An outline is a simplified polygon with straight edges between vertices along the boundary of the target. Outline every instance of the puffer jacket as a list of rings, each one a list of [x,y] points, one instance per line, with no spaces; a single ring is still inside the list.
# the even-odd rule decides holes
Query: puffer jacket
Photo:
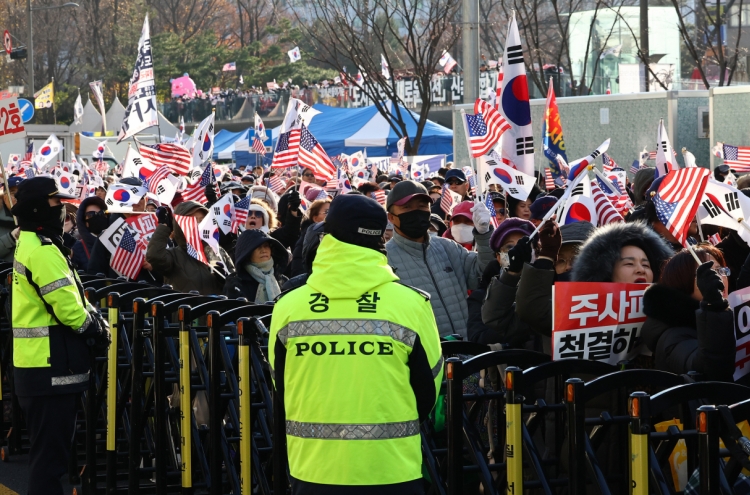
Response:
[[[715,311],[701,308],[699,302],[683,293],[661,284],[654,284],[646,291],[643,300],[643,310],[647,317],[641,330],[641,340],[653,354],[655,368],[678,374],[684,374],[690,371],[696,371],[702,374],[701,380],[733,381],[736,351],[733,314],[731,310]]]
[[[388,262],[395,270],[402,283],[430,293],[432,306],[441,336],[456,334],[467,337],[468,306],[467,302],[468,292],[477,288],[484,269],[489,262],[495,258],[489,244],[492,228],[486,234],[474,232],[477,251],[470,252],[454,241],[438,237],[425,236],[425,243],[411,241],[395,232],[392,239],[386,244]]]
[[[236,245],[234,261],[237,271],[232,275],[228,277],[224,286],[224,295],[231,299],[242,297],[246,298],[250,303],[254,303],[259,286],[259,282],[252,277],[245,267],[252,255],[253,251],[266,242],[271,246],[272,258],[274,262],[274,274],[280,286],[288,280],[283,274],[288,263],[289,257],[288,253],[280,243],[262,231],[257,229],[244,231],[239,237]]]

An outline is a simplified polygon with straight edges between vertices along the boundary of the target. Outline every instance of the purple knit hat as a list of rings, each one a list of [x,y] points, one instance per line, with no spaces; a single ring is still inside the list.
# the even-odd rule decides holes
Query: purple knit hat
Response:
[[[502,222],[493,232],[490,239],[490,246],[493,252],[498,252],[508,236],[512,233],[520,233],[524,235],[529,235],[534,231],[535,227],[530,221],[513,217],[515,218],[509,218]]]

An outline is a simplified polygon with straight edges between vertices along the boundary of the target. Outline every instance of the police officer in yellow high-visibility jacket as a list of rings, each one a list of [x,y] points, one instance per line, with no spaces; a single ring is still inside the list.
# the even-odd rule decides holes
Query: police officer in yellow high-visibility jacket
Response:
[[[293,481],[293,494],[382,494],[395,495],[423,493],[421,468],[422,460],[419,426],[434,406],[442,378],[443,362],[438,333],[428,294],[398,283],[398,278],[387,264],[383,236],[387,222],[385,210],[375,201],[362,195],[349,194],[336,197],[331,204],[325,223],[325,235],[318,249],[311,274],[305,285],[279,297],[274,309],[269,344],[269,359],[276,387],[284,400],[289,466]]]
[[[16,247],[13,271],[12,310],[13,357],[15,390],[22,408],[30,438],[30,461],[29,495],[64,494],[60,478],[67,472],[68,460],[75,427],[76,401],[89,384],[90,362],[89,345],[105,349],[109,339],[109,331],[84,299],[82,286],[68,258],[69,250],[63,246],[62,239],[65,208],[59,200],[70,197],[58,192],[55,180],[48,176],[24,180],[19,186],[12,212],[19,222],[20,232]]]

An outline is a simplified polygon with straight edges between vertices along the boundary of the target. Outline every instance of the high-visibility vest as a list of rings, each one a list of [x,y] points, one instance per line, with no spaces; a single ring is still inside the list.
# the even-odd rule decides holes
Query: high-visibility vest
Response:
[[[91,322],[90,307],[81,292],[77,275],[59,249],[47,238],[32,232],[21,231],[16,246],[13,267],[12,310],[13,358],[16,393],[21,396],[61,394],[78,392],[87,389],[90,365],[88,351],[84,338],[80,335]]]
[[[384,255],[374,250],[341,242],[328,234],[322,240],[307,284],[286,294],[277,301],[273,313],[269,344],[270,366],[283,366],[283,383],[279,382],[280,372],[273,373],[277,388],[283,390],[289,465],[293,478],[312,483],[339,485],[382,485],[406,482],[421,478],[422,457],[416,396],[410,384],[409,356],[418,348],[427,356],[436,397],[441,383],[443,362],[437,328],[428,295],[399,284]],[[285,359],[276,357],[285,352]]]

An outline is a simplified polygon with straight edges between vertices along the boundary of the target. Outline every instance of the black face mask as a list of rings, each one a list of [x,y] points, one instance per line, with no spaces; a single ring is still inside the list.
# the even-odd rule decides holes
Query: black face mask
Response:
[[[397,228],[406,236],[415,240],[426,235],[430,225],[430,220],[431,212],[422,210],[414,210],[397,215],[401,224]]]
[[[22,211],[14,207],[21,230],[35,232],[51,238],[61,238],[63,234],[63,228],[66,215],[66,209],[64,204],[56,206],[51,206],[45,201],[37,204],[25,205]]]
[[[103,212],[98,212],[96,215],[86,221],[87,228],[91,234],[98,236],[108,227],[109,223],[108,219]]]

